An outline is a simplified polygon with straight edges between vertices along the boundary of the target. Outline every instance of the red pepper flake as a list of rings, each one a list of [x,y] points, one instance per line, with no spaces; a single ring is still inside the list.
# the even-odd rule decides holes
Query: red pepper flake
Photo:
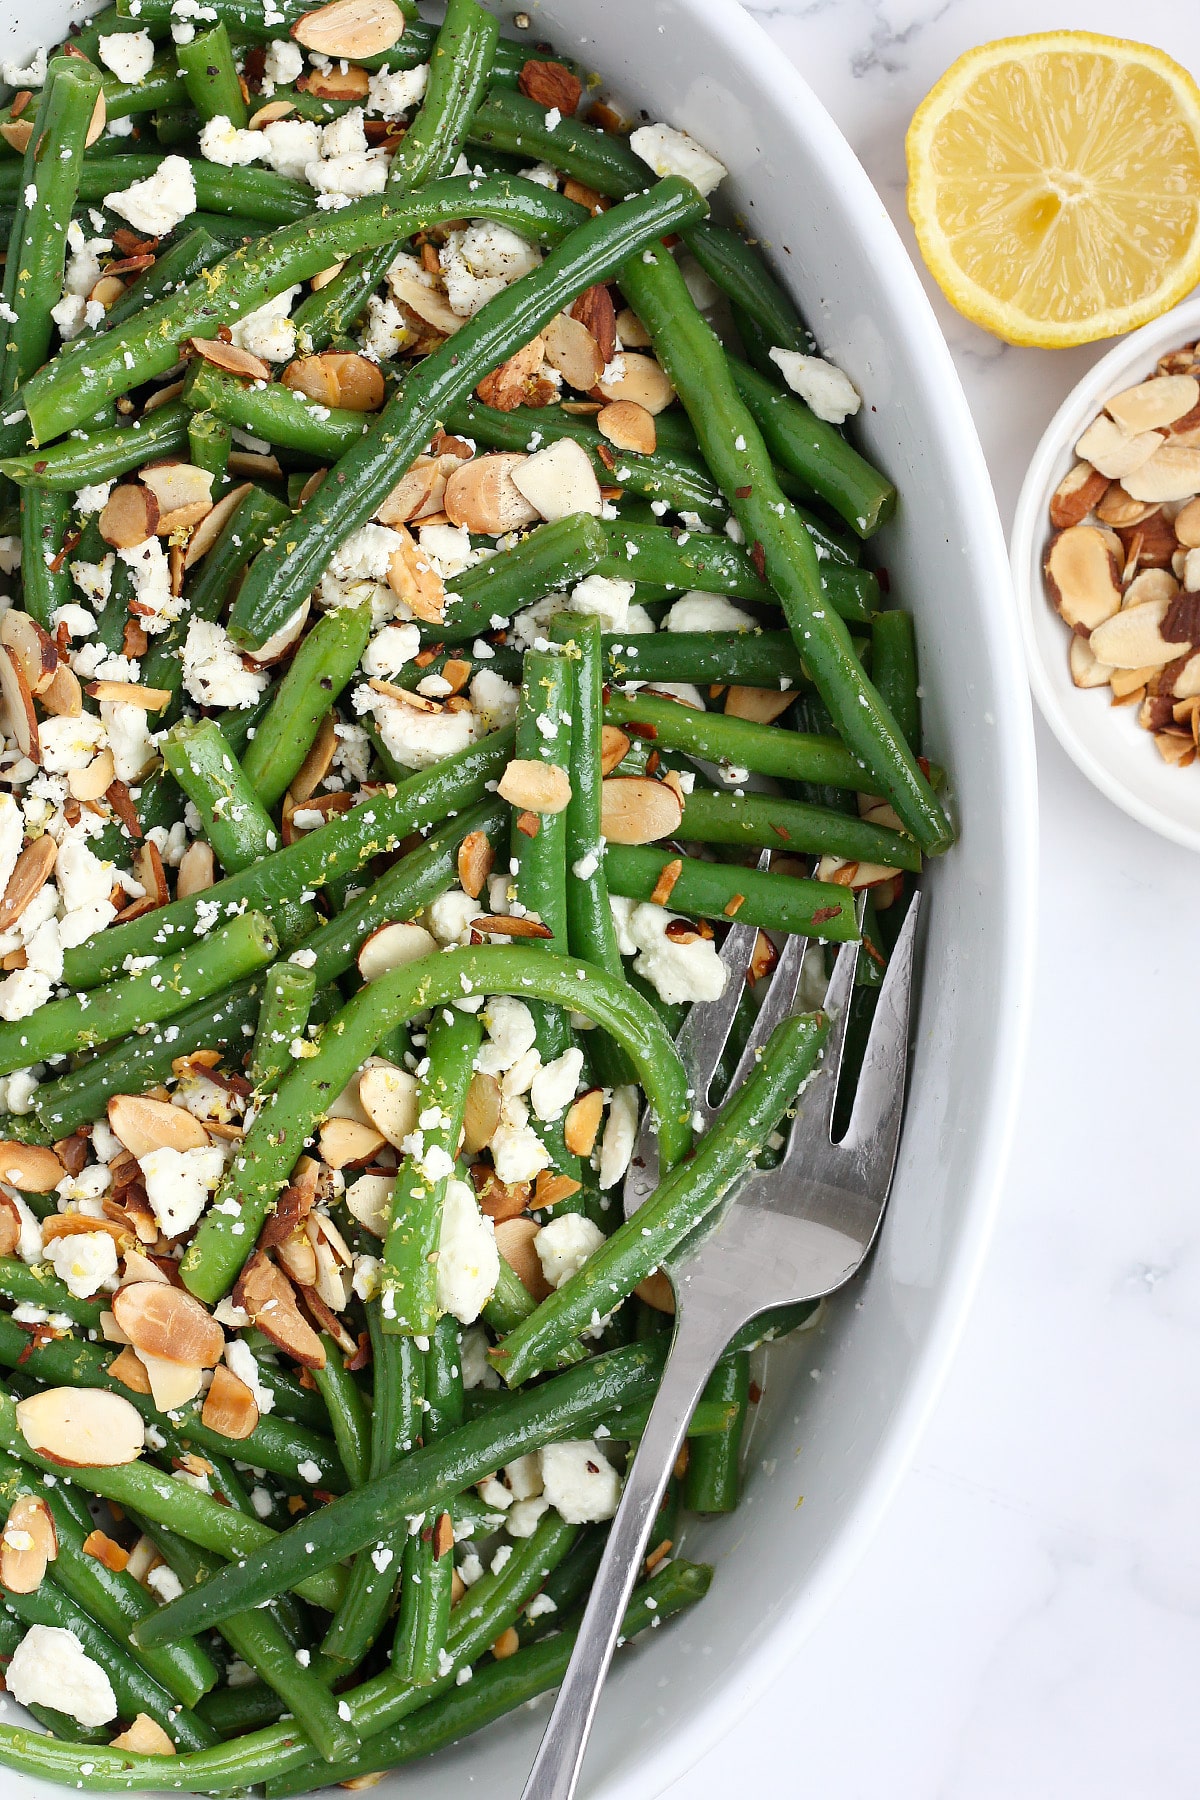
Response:
[[[78,529],[70,529],[64,535],[62,546],[58,553],[48,565],[49,569],[55,573],[60,571],[66,559],[80,543],[82,534]]]
[[[790,833],[787,828],[777,824],[773,824],[772,829],[775,833],[786,841],[790,841]]]
[[[751,485],[745,485],[734,490],[735,498],[740,499],[746,499],[750,497],[753,491]]]
[[[651,742],[657,740],[657,727],[652,723],[630,721],[625,728],[629,734]]]
[[[759,1384],[755,1381],[751,1381],[748,1390],[748,1399],[751,1405],[756,1405],[760,1402],[762,1395],[762,1390]]]
[[[818,926],[840,916],[841,909],[834,907],[824,907],[816,910],[812,916],[812,923]]]
[[[540,816],[535,813],[526,811],[517,816],[516,829],[523,835],[531,839],[536,838],[540,829]]]
[[[751,558],[757,574],[761,580],[765,580],[765,551],[761,541],[755,540],[751,550]]]

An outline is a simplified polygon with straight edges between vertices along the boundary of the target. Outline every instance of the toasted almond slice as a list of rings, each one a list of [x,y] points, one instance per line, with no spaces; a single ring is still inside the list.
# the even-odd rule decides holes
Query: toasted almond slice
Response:
[[[272,373],[270,365],[260,358],[232,343],[227,343],[220,339],[209,339],[193,336],[188,341],[189,348],[203,360],[231,374],[253,380],[271,381]]]
[[[1132,500],[1119,483],[1110,483],[1106,492],[1095,508],[1095,515],[1098,521],[1115,529],[1137,524],[1153,510],[1146,503]]]
[[[501,1256],[515,1272],[534,1300],[540,1302],[552,1291],[543,1272],[535,1246],[541,1229],[531,1218],[519,1217],[503,1220],[494,1226],[496,1246]]]
[[[358,1177],[346,1190],[346,1202],[349,1212],[374,1236],[382,1238],[387,1232],[390,1216],[391,1197],[395,1184],[394,1176],[367,1173]]]
[[[48,1215],[42,1222],[41,1228],[44,1242],[49,1243],[59,1238],[96,1233],[108,1234],[120,1250],[131,1241],[132,1233],[128,1222],[119,1222],[108,1217],[96,1217],[78,1212]]]
[[[437,940],[424,927],[412,922],[396,922],[382,925],[363,941],[356,960],[359,972],[364,981],[370,982],[397,967],[436,954],[438,950]]]
[[[531,1202],[531,1188],[528,1182],[511,1183],[507,1184],[500,1181],[492,1170],[479,1165],[477,1175],[483,1177],[478,1196],[481,1212],[496,1224],[518,1217],[526,1212]]]
[[[319,1369],[325,1366],[325,1352],[318,1335],[301,1315],[292,1285],[282,1271],[276,1267],[262,1251],[256,1250],[245,1265],[233,1291],[234,1302],[247,1312],[258,1329],[305,1367]]]
[[[254,650],[244,652],[247,659],[261,669],[284,659],[299,641],[310,614],[311,602],[307,596],[292,615],[281,627]]]
[[[553,318],[542,334],[546,360],[560,373],[570,386],[584,393],[590,392],[602,377],[605,365],[599,345],[587,326],[563,311]]]
[[[1093,629],[1120,610],[1119,564],[1109,542],[1110,535],[1092,526],[1079,525],[1059,533],[1052,542],[1046,556],[1044,570],[1051,598],[1066,623],[1073,628]]]
[[[117,1323],[111,1310],[106,1310],[101,1313],[100,1320],[101,1333],[105,1342],[125,1346],[129,1345],[129,1339]]]
[[[23,756],[36,763],[40,762],[41,752],[32,694],[21,662],[11,648],[0,644],[0,720],[6,733],[14,738]]]
[[[30,615],[13,607],[0,618],[0,643],[11,649],[20,662],[31,691],[37,697],[49,686],[59,663],[58,653],[48,633]]]
[[[135,1349],[134,1352],[145,1367],[153,1400],[159,1411],[168,1412],[186,1405],[200,1394],[202,1386],[202,1369],[198,1366],[178,1362]],[[176,1291],[158,1287],[157,1292]]]
[[[58,1546],[53,1517],[44,1499],[27,1494],[18,1496],[10,1510],[0,1537],[0,1585],[10,1593],[28,1594],[37,1591],[44,1577],[48,1563],[56,1558]]]
[[[635,313],[630,308],[623,308],[616,315],[616,330],[624,350],[651,348],[653,340],[649,332]]]
[[[629,750],[631,741],[628,735],[618,727],[604,724],[601,731],[600,763],[602,775],[607,777],[621,763]]]
[[[7,1258],[15,1256],[22,1231],[22,1222],[13,1201],[8,1195],[0,1194],[0,1256]]]
[[[23,1192],[41,1193],[53,1190],[58,1182],[64,1178],[66,1171],[58,1156],[48,1147],[0,1140],[0,1179]],[[90,1219],[89,1228],[96,1228],[99,1222]]]
[[[290,790],[295,804],[300,804],[314,794],[331,767],[337,744],[337,738],[334,714],[330,711],[323,715],[312,744],[290,785]]]
[[[531,760],[515,759],[508,764],[498,785],[498,794],[516,808],[539,814],[554,814],[564,811],[570,801],[572,793],[569,775],[558,765]]]
[[[1078,461],[1058,485],[1049,503],[1050,522],[1058,529],[1065,529],[1080,523],[1106,497],[1111,481],[1085,461]]]
[[[1192,410],[1200,399],[1200,384],[1192,374],[1158,375],[1138,385],[1122,391],[1105,402],[1105,409],[1128,436],[1169,427]]]
[[[342,59],[357,61],[386,52],[398,42],[404,30],[404,14],[394,0],[329,0],[329,4],[301,16],[291,27],[291,36],[305,48],[335,60]]]
[[[582,1183],[574,1178],[542,1169],[536,1177],[532,1205],[539,1210],[548,1210],[581,1190]]]
[[[621,371],[611,379],[598,381],[596,391],[608,401],[629,401],[639,405],[652,415],[662,412],[674,399],[675,391],[669,379],[653,356],[622,351],[618,367]]]
[[[107,120],[107,108],[105,95],[102,90],[97,95],[85,139],[85,148],[89,147],[98,141],[106,128]]]
[[[388,285],[395,299],[443,336],[452,336],[465,321],[450,308],[444,294],[431,283],[423,282],[414,270],[401,266],[389,272]]]
[[[405,523],[419,516],[434,498],[435,490],[440,485],[443,494],[446,478],[439,466],[439,458],[423,457],[417,460],[377,509],[374,516],[381,523],[391,526]],[[437,504],[441,504],[440,494]]]
[[[601,783],[601,832],[609,842],[624,844],[654,843],[679,831],[682,817],[682,803],[673,787],[645,776],[611,776]]]
[[[1077,456],[1089,462],[1102,474],[1112,479],[1121,479],[1137,470],[1150,459],[1161,446],[1163,439],[1160,433],[1144,432],[1131,437],[1106,415],[1100,414],[1081,436],[1075,447]]]
[[[567,1110],[564,1127],[564,1143],[573,1154],[585,1157],[590,1155],[595,1144],[603,1111],[603,1090],[594,1087],[577,1098]]]
[[[80,717],[83,709],[83,695],[79,680],[65,660],[61,660],[49,685],[40,696],[41,703],[48,716]]]
[[[309,279],[310,289],[314,292],[318,292],[332,283],[337,277],[345,266],[344,262],[336,262],[319,271]]]
[[[160,512],[157,500],[151,490],[136,482],[123,482],[113,488],[99,518],[98,529],[103,541],[117,549],[134,548],[154,536],[158,528]]]
[[[504,361],[477,385],[476,394],[481,401],[501,411],[513,411],[522,404],[540,405],[539,388],[543,386],[541,374],[546,358],[545,341],[539,333]]]
[[[202,840],[197,839],[188,846],[179,864],[176,883],[177,898],[184,898],[212,887],[216,879],[214,857],[210,846]]]
[[[232,489],[215,503],[198,524],[189,539],[184,555],[184,569],[190,569],[209,552],[250,490],[251,484],[247,482]]]
[[[131,1753],[150,1756],[172,1756],[176,1754],[176,1746],[161,1725],[145,1713],[139,1713],[128,1728],[111,1741],[110,1747]]]
[[[108,790],[115,778],[115,764],[111,749],[105,748],[98,753],[84,769],[69,771],[66,778],[69,791],[74,798],[82,802],[99,800]]]
[[[1091,647],[1090,641],[1076,634],[1070,636],[1069,667],[1074,684],[1081,689],[1088,689],[1107,685],[1113,672],[1111,666],[1100,662]]]
[[[382,405],[384,394],[383,376],[377,365],[362,357],[351,353],[327,352],[317,355],[298,358],[287,365],[280,378],[284,385],[322,405],[360,411],[375,411]]]
[[[222,1329],[193,1295],[171,1284],[150,1281],[126,1283],[113,1295],[112,1310],[117,1324],[143,1359],[153,1357],[201,1368],[214,1367],[224,1354],[225,1341]]]
[[[501,1088],[496,1078],[484,1072],[475,1072],[468,1087],[463,1116],[463,1149],[468,1156],[474,1156],[489,1145],[500,1120],[501,1102]]]
[[[473,533],[494,536],[531,524],[539,518],[537,510],[525,499],[512,480],[512,472],[528,459],[522,452],[498,452],[477,456],[461,464],[447,479],[443,505],[452,524],[466,527]]]
[[[887,866],[861,861],[852,861],[826,854],[820,859],[816,873],[816,880],[832,882],[858,892],[888,883],[894,880],[899,871]]]
[[[414,617],[430,623],[441,623],[446,601],[446,593],[440,574],[404,525],[395,526],[400,541],[389,562],[388,582],[393,592],[408,606]]]
[[[481,914],[471,922],[473,931],[494,936],[517,938],[532,938],[547,939],[553,936],[552,930],[532,915],[491,915]]]
[[[271,100],[254,111],[248,119],[248,128],[252,130],[263,130],[268,125],[294,114],[296,109],[293,102],[278,100]]]
[[[1121,486],[1133,499],[1156,503],[1190,499],[1200,491],[1200,448],[1168,443],[1158,450],[1135,470],[1121,478]]]
[[[670,1315],[675,1313],[675,1296],[669,1280],[661,1270],[657,1270],[635,1287],[634,1293],[654,1310]]]
[[[331,1221],[314,1213],[308,1219],[306,1229],[317,1261],[317,1277],[310,1289],[335,1316],[344,1310],[350,1298],[353,1256]]]
[[[303,1229],[298,1229],[274,1246],[277,1260],[288,1276],[299,1288],[315,1285],[318,1272],[317,1260],[315,1248]]]
[[[1129,583],[1124,592],[1122,600],[1122,608],[1126,609],[1154,600],[1170,600],[1179,592],[1179,584],[1168,569],[1152,567],[1144,570]]]
[[[24,846],[18,857],[0,902],[0,931],[7,931],[23,913],[36,894],[40,892],[54,867],[57,854],[57,845],[47,833]]]
[[[99,680],[89,684],[86,690],[87,694],[98,702],[133,705],[149,712],[160,712],[173,698],[172,691],[143,686],[139,684],[106,680]]]
[[[654,454],[657,443],[657,435],[653,415],[643,406],[632,400],[619,400],[602,407],[596,418],[596,425],[602,435],[618,448],[629,452],[646,455]]]
[[[33,133],[33,123],[26,119],[10,120],[0,125],[0,135],[18,155],[23,157]]]
[[[387,1064],[381,1064],[364,1071],[359,1082],[359,1097],[362,1105],[376,1129],[394,1147],[399,1148],[416,1127],[418,1110],[418,1083],[410,1073]]]
[[[386,1141],[382,1133],[371,1127],[346,1118],[331,1117],[320,1127],[319,1141],[322,1160],[333,1170],[365,1163],[370,1160]]]
[[[124,1572],[129,1562],[129,1553],[118,1543],[101,1530],[95,1528],[86,1538],[81,1548],[84,1554],[100,1562],[113,1573]]]
[[[495,851],[485,832],[473,831],[464,837],[457,854],[457,869],[460,885],[472,900],[478,897],[495,863]]]
[[[727,690],[724,709],[726,715],[765,724],[773,723],[788,709],[795,699],[795,691],[738,686],[732,686]]]
[[[125,291],[125,284],[119,275],[102,275],[89,294],[87,299],[98,301],[107,313],[110,306],[115,306]]]
[[[352,65],[347,66],[344,62],[325,70],[313,68],[297,80],[296,85],[298,91],[310,94],[319,99],[354,103],[365,99],[369,90],[369,78],[367,69]]]
[[[185,383],[180,380],[154,390],[147,398],[142,407],[143,416],[150,414],[180,397]]]
[[[138,1159],[157,1149],[168,1148],[181,1152],[208,1146],[210,1138],[203,1124],[184,1107],[151,1097],[119,1094],[110,1098],[107,1104],[107,1116],[110,1129],[129,1152]]]
[[[16,1403],[16,1420],[28,1446],[42,1455],[66,1466],[96,1467],[117,1466],[136,1460],[145,1445],[143,1419],[129,1401],[104,1389],[59,1387],[43,1390]]]
[[[152,1392],[149,1375],[143,1362],[133,1347],[125,1347],[108,1366],[108,1373],[132,1391],[141,1395],[149,1397]]]
[[[201,503],[207,508],[211,507],[212,472],[186,461],[166,461],[143,468],[139,475],[140,482],[152,492],[158,502],[161,514],[165,515],[179,508]]]
[[[251,1389],[225,1365],[217,1366],[202,1409],[201,1420],[206,1428],[234,1440],[240,1441],[250,1436],[259,1424],[259,1410]]]
[[[1174,660],[1185,646],[1164,638],[1159,629],[1172,602],[1166,596],[1125,609],[1093,630],[1090,640],[1092,651],[1098,660],[1116,669],[1135,670],[1158,668]]]
[[[260,454],[248,451],[236,450],[229,455],[229,473],[252,480],[280,480],[284,471],[275,454]]]

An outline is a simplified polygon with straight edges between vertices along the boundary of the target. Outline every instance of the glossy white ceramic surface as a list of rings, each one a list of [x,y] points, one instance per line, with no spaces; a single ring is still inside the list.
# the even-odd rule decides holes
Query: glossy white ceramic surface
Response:
[[[820,1331],[776,1366],[755,1432],[752,1478],[744,1507],[731,1519],[689,1533],[687,1551],[716,1560],[716,1579],[703,1609],[617,1660],[585,1774],[585,1792],[610,1800],[648,1800],[726,1731],[811,1625],[861,1551],[906,1462],[951,1354],[980,1263],[1007,1148],[1023,1049],[1031,956],[1036,803],[1027,695],[1008,591],[1007,558],[981,453],[953,366],[917,277],[873,188],[822,107],[757,26],[728,0],[559,0],[530,11],[533,38],[546,37],[595,66],[650,115],[690,128],[730,166],[723,199],[761,238],[829,355],[846,367],[866,397],[860,440],[898,482],[903,504],[878,546],[896,594],[916,612],[922,653],[927,751],[953,771],[952,803],[963,830],[960,845],[932,872],[909,1112],[891,1209],[869,1274]],[[446,1800],[470,1793],[517,1794],[543,1714],[518,1718],[377,1790],[383,1799]],[[9,0],[0,23],[0,54],[9,55],[63,29],[66,7]],[[5,1793],[38,1790],[5,1776]],[[794,1366],[819,1365],[819,1381]]]

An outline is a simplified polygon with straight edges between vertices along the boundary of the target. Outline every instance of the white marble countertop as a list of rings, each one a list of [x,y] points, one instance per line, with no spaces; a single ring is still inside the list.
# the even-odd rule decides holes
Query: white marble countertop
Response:
[[[1039,721],[1041,950],[1031,1053],[1005,1200],[981,1289],[959,1355],[913,1467],[868,1555],[811,1639],[737,1729],[669,1792],[669,1800],[727,1800],[728,1794],[818,1794],[829,1800],[1121,1800],[1193,1800],[1199,1788],[1200,1564],[1194,1531],[1200,1493],[1200,1447],[1194,1427],[1200,1395],[1200,1241],[1195,1182],[1184,1161],[1196,1114],[1193,1024],[1197,859],[1135,825],[1086,784]],[[1016,0],[762,0],[749,8],[801,70],[850,140],[916,256],[905,212],[903,136],[914,107],[953,59],[975,43],[1055,25],[1139,38],[1163,47],[1200,76],[1196,13],[1184,0],[1146,0],[1134,11],[1108,0]],[[1006,347],[962,320],[928,282],[976,419],[1007,531],[1027,458],[1061,399],[1104,346],[1050,353]]]

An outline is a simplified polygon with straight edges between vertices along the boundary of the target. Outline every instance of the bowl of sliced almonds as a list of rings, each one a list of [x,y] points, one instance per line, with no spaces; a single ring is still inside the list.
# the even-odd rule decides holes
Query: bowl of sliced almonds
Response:
[[[1014,582],[1033,692],[1048,723],[1081,772],[1130,816],[1176,842],[1200,851],[1200,342],[1200,299],[1193,298],[1119,343],[1093,367],[1062,404],[1034,453],[1019,499],[1010,543]]]

